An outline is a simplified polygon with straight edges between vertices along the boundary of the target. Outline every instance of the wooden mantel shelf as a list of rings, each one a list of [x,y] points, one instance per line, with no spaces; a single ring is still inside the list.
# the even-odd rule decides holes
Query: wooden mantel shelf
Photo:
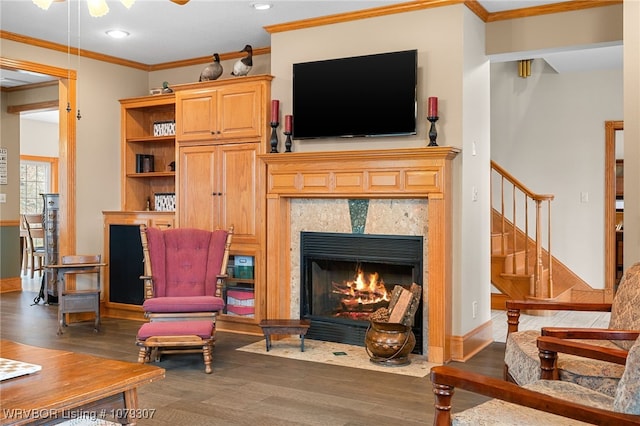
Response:
[[[306,197],[325,197],[329,194],[347,194],[351,197],[368,197],[374,195],[379,198],[442,198],[444,192],[446,163],[461,151],[457,148],[447,147],[430,147],[383,150],[298,153],[267,154],[259,156],[268,166],[267,193],[293,196],[302,194]]]
[[[427,252],[425,262],[427,266],[428,282],[424,286],[427,294],[425,301],[428,305],[428,336],[427,350],[429,362],[443,363],[451,359],[450,345],[452,321],[451,303],[452,285],[452,225],[451,162],[461,149],[453,147],[424,147],[384,150],[263,154],[258,157],[266,164],[267,174],[267,237],[267,254],[271,260],[267,265],[267,318],[288,318],[290,311],[291,250],[290,245],[290,201],[295,198],[421,198],[429,200],[426,220],[428,224]]]

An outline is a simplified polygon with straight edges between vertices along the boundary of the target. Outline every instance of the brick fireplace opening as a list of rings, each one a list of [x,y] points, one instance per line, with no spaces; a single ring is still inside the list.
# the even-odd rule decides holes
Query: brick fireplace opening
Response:
[[[301,276],[300,316],[312,322],[306,337],[313,339],[364,346],[370,315],[380,308],[385,308],[389,305],[390,297],[396,285],[409,289],[412,283],[422,285],[423,238],[419,236],[355,234],[317,232],[300,232]],[[421,303],[414,318],[413,331],[416,338],[414,353],[422,354],[423,319]]]

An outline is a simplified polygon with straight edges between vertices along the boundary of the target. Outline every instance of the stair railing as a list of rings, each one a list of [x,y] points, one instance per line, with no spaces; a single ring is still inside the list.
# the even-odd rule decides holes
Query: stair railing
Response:
[[[550,194],[537,194],[533,192],[512,175],[496,163],[491,161],[492,176],[491,181],[491,207],[498,211],[501,219],[500,230],[502,234],[501,243],[501,255],[512,255],[512,269],[515,274],[517,267],[517,252],[524,250],[524,269],[528,275],[533,268],[533,279],[530,294],[538,298],[548,298],[553,296],[553,282],[551,246],[551,202],[555,196]],[[544,268],[543,255],[543,230],[546,230],[548,281],[545,286],[542,282]],[[535,208],[534,214],[535,226],[534,232],[530,235],[530,204]],[[531,267],[531,252],[529,240],[533,240],[535,244],[535,266]],[[524,235],[524,243],[518,244],[518,233],[519,229]],[[511,240],[510,248],[507,245],[504,236],[509,232]],[[543,203],[547,206],[546,219],[543,223]],[[511,218],[509,219],[505,204],[511,204],[510,211]],[[499,188],[495,188],[495,182],[499,182]],[[495,203],[499,197],[499,208]]]

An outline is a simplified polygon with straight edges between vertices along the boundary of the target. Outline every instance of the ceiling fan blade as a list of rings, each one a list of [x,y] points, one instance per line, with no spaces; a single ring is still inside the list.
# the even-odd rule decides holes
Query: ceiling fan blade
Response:
[[[190,0],[169,0],[179,5],[185,5]]]

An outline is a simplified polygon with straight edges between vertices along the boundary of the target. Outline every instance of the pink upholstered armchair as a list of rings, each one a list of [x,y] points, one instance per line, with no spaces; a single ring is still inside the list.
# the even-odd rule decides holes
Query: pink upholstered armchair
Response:
[[[140,229],[144,258],[144,272],[145,300],[143,304],[145,315],[152,321],[199,320],[211,318],[214,323],[217,315],[224,307],[224,302],[221,296],[227,275],[226,271],[233,231],[233,226],[226,230],[209,231],[200,229],[182,228],[162,230],[141,225]]]

